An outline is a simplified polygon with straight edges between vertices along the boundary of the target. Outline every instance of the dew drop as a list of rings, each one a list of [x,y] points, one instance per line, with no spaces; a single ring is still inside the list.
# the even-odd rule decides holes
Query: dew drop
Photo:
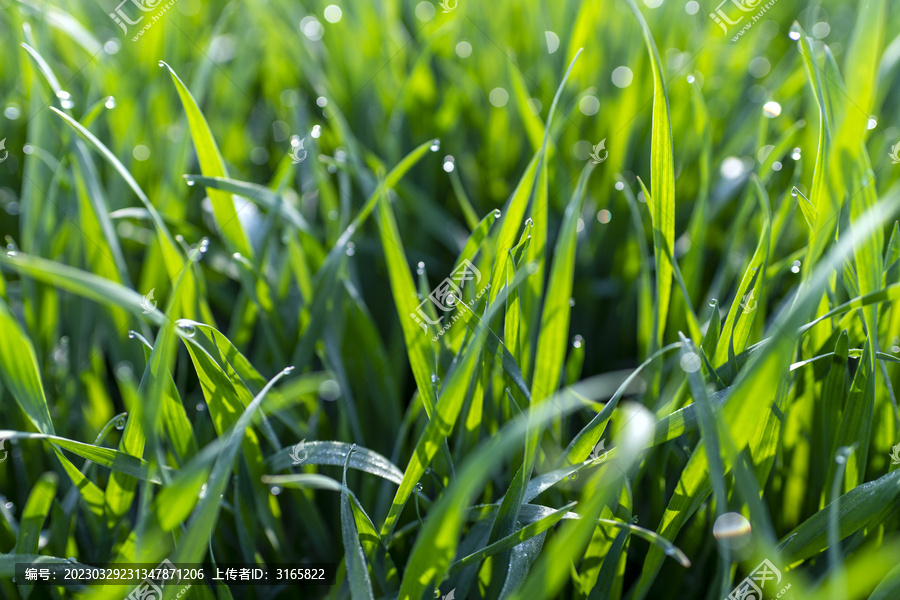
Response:
[[[241,253],[237,252],[236,252],[232,254],[233,258],[233,259],[238,260],[238,261],[242,259],[242,257]]]
[[[799,160],[801,157],[801,150],[799,147],[795,147],[792,152],[791,158],[794,160]]]
[[[795,274],[800,272],[801,266],[801,261],[797,260],[795,260],[792,265],[791,270]]]
[[[293,366],[289,366],[284,369],[283,369],[282,373],[285,375],[289,375],[291,373],[295,370],[295,367]]]
[[[782,111],[782,107],[778,102],[774,101],[768,101],[763,107],[763,114],[768,118],[774,118],[780,115]]]
[[[117,430],[122,430],[125,428],[127,419],[125,415],[120,415],[115,418],[114,424]]]
[[[131,330],[128,333],[128,338],[131,339],[135,339],[136,333],[135,331]]]
[[[739,549],[751,541],[752,530],[750,522],[742,515],[736,512],[726,512],[719,516],[714,523],[712,533],[716,540],[722,545],[730,549],[735,550]]]
[[[321,134],[321,129],[320,125],[314,125],[310,133],[311,137],[315,138],[319,138]]]
[[[635,515],[631,520],[632,525],[633,524],[637,524],[639,520],[638,516]]]
[[[186,184],[189,186],[193,187],[196,183],[195,179],[191,176],[185,176]]]
[[[615,184],[615,189],[619,191],[625,190],[624,189],[624,183],[620,181],[617,181]]]
[[[581,335],[576,335],[573,340],[573,347],[576,348],[581,348],[583,344],[583,339]]]
[[[341,396],[341,392],[340,385],[335,381],[330,379],[322,382],[318,388],[318,393],[321,398],[326,401],[334,401]]]
[[[801,36],[799,26],[796,22],[791,26],[789,33],[789,38],[795,41],[799,40]]]
[[[345,252],[347,256],[354,256],[355,254],[355,246],[353,242],[349,242],[347,245],[346,250]]]
[[[688,75],[687,78],[688,83],[694,83],[695,81],[695,77],[692,75]]]
[[[453,172],[455,168],[455,160],[453,156],[448,155],[444,159],[443,170],[448,173]]]
[[[440,139],[436,139],[432,141],[432,143],[429,149],[433,152],[437,152],[440,148]]]
[[[417,268],[416,273],[419,275],[423,275],[425,272],[425,263],[420,261],[417,266]]]
[[[496,218],[499,218],[502,214],[501,210],[497,209],[496,208],[493,212],[493,216]]]
[[[575,300],[574,298],[570,298],[569,302],[569,306],[572,307],[576,306],[575,305]]]
[[[423,486],[421,483],[417,483],[415,487],[418,493],[423,491]]]
[[[433,384],[437,384],[440,382],[440,378],[435,374],[431,374],[431,381]]]
[[[270,488],[270,492],[273,496],[277,496],[281,494],[282,489],[278,486],[273,486]]]
[[[793,187],[791,191],[791,196],[795,198],[798,197],[798,191],[796,187]]]
[[[687,352],[680,358],[680,367],[687,373],[693,373],[699,370],[701,365],[701,359],[695,352]]]
[[[108,109],[112,109],[116,107],[116,101],[114,97],[112,96],[108,96],[104,102],[104,106]]]
[[[6,252],[8,257],[13,257],[17,256],[17,252],[13,250],[10,250]]]
[[[183,333],[189,337],[194,337],[196,333],[196,328],[189,322],[185,320],[181,320],[176,323]]]
[[[204,412],[205,410],[205,404],[201,402],[198,402],[195,406],[195,410],[199,412]]]
[[[158,65],[159,67],[163,67],[167,66],[165,62],[161,60],[158,61]]]

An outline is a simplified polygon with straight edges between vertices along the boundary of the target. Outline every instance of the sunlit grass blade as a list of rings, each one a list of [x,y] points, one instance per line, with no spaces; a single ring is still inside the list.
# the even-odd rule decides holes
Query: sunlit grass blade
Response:
[[[650,208],[653,231],[654,259],[656,268],[656,284],[655,343],[654,350],[661,347],[668,314],[673,272],[670,257],[674,256],[675,191],[674,172],[674,154],[667,91],[657,48],[649,28],[641,13],[632,0],[626,1],[640,24],[650,58],[654,82],[653,108],[651,142],[651,188],[652,200]]]
[[[167,68],[170,73],[184,108],[199,162],[204,176],[226,178],[228,174],[223,160],[208,124],[192,95],[172,68],[161,60],[159,66]],[[252,258],[254,254],[244,230],[232,197],[228,194],[214,188],[208,188],[208,193],[217,222],[232,250]]]

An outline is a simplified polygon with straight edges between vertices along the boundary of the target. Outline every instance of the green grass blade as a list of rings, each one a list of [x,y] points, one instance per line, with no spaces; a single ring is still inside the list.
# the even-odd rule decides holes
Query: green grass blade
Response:
[[[185,111],[199,162],[204,176],[226,178],[228,174],[223,160],[208,124],[192,95],[172,68],[161,60],[159,66],[169,70]],[[238,252],[251,259],[254,254],[240,220],[232,196],[214,188],[208,188],[208,193],[218,225],[233,251]]]
[[[278,380],[291,372],[289,368],[274,376],[245,409],[227,437],[213,467],[207,486],[207,492],[195,510],[190,519],[180,547],[176,551],[172,562],[199,562],[205,554],[208,543],[222,508],[220,497],[224,492],[231,478],[232,465],[240,447],[245,434],[265,396]]]
[[[657,309],[656,314],[655,349],[661,347],[667,319],[671,291],[673,270],[669,257],[674,256],[675,188],[674,177],[674,155],[668,98],[658,51],[648,25],[632,0],[626,0],[641,27],[652,67],[654,82],[654,88],[651,142],[651,216],[655,259],[657,292],[656,299]]]
[[[356,448],[351,446],[344,465],[343,472],[341,494],[341,528],[344,547],[344,554],[348,577],[351,597],[355,600],[368,598],[370,600],[374,599],[364,552],[361,545],[358,531],[351,507],[346,478],[350,456]]]
[[[57,489],[58,479],[55,473],[50,472],[41,475],[32,488],[22,514],[15,550],[16,554],[37,554],[39,546],[39,539],[41,530],[49,512]]]

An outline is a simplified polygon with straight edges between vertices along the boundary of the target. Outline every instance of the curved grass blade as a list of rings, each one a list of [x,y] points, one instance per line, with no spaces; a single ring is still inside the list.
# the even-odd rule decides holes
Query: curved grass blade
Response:
[[[632,0],[626,0],[640,25],[650,58],[654,80],[651,141],[651,215],[656,272],[657,293],[656,298],[657,308],[655,316],[655,344],[653,350],[661,347],[667,319],[672,283],[673,270],[669,257],[674,256],[674,218],[675,208],[674,153],[667,91],[658,51],[649,28],[641,13]]]
[[[291,447],[284,448],[266,459],[270,469],[278,471],[298,465],[291,457],[297,450],[297,456],[306,455],[301,464],[306,465],[319,465],[342,466],[347,460],[351,444],[334,441],[307,441],[301,448]],[[371,474],[399,485],[402,481],[403,473],[391,462],[385,457],[378,453],[368,449],[357,446],[349,459],[349,467]]]
[[[200,166],[204,176],[227,178],[228,174],[223,160],[208,124],[192,95],[172,68],[162,60],[158,66],[167,68],[173,80],[185,111]],[[254,254],[240,220],[231,195],[215,188],[208,188],[207,190],[216,220],[232,250],[252,259]]]
[[[577,502],[572,502],[542,518],[489,545],[474,553],[468,555],[452,564],[448,573],[452,575],[468,566],[476,564],[488,557],[511,549],[544,532],[564,518],[571,508],[577,505]]]
[[[18,554],[34,554],[38,553],[40,533],[51,507],[57,489],[58,477],[53,471],[41,475],[35,483],[31,490],[20,521],[18,536],[14,552]]]
[[[223,177],[211,177],[192,175],[184,175],[185,179],[189,185],[197,184],[242,196],[262,206],[268,210],[278,213],[295,227],[313,237],[314,234],[309,224],[297,210],[290,204],[286,202],[282,194],[267,187],[256,184]]]
[[[28,439],[45,440],[103,467],[154,483],[161,483],[159,478],[149,473],[148,463],[140,458],[112,449],[76,441],[55,435],[21,432],[6,430],[0,430],[0,439]]]
[[[238,452],[247,429],[251,424],[257,410],[268,392],[280,379],[293,369],[289,367],[273,377],[246,408],[228,435],[217,458],[208,482],[207,492],[195,510],[189,522],[181,544],[176,550],[172,562],[200,562],[204,555],[210,538],[222,507],[220,497],[224,492],[229,482],[233,462]]]
[[[344,547],[344,554],[351,596],[354,600],[365,599],[374,600],[371,583],[369,577],[365,554],[362,547],[350,503],[349,491],[346,479],[350,456],[356,448],[351,446],[344,464],[341,489],[341,528]]]

